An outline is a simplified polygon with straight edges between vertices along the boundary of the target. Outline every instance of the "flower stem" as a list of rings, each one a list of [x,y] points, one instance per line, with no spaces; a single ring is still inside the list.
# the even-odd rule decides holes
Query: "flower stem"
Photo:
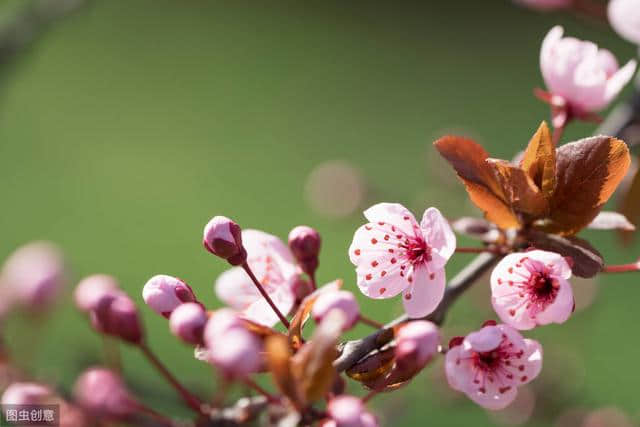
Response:
[[[246,262],[241,266],[249,276],[258,290],[277,315],[284,326],[288,329],[290,325],[289,321],[286,318],[280,311],[271,299],[260,283],[255,276],[248,264]]]
[[[485,253],[489,253],[501,255],[505,253],[501,248],[491,247],[456,247],[455,252],[460,253],[478,253],[476,254]]]
[[[314,291],[317,290],[317,284],[315,276],[315,272],[309,275],[309,276],[312,287],[312,288]]]
[[[202,405],[201,401],[184,387],[173,375],[145,343],[140,343],[139,347],[142,352],[149,361],[181,396],[187,405],[195,411],[202,414],[201,405]]]
[[[602,271],[606,273],[616,273],[631,272],[635,272],[640,271],[640,262],[635,262],[637,263],[633,263],[618,265],[614,265],[604,266]]]
[[[371,391],[364,396],[361,399],[363,403],[367,403],[369,401],[380,392],[376,389],[372,389]]]
[[[381,323],[360,314],[359,321],[362,323],[370,326],[376,329],[379,329],[385,326]]]

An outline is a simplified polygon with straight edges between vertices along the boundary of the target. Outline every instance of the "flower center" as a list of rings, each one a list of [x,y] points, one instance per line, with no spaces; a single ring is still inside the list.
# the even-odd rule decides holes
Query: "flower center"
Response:
[[[497,349],[487,352],[478,352],[474,353],[474,357],[476,364],[480,369],[487,370],[494,370],[500,363],[501,358],[499,353]]]
[[[415,264],[418,263],[425,263],[432,260],[431,253],[431,247],[422,239],[416,239],[414,240],[407,240],[404,247],[406,248],[408,257],[410,262]]]
[[[537,302],[546,303],[552,302],[555,298],[558,292],[559,285],[555,280],[544,273],[538,272],[533,272],[527,282],[527,286],[531,295]]]

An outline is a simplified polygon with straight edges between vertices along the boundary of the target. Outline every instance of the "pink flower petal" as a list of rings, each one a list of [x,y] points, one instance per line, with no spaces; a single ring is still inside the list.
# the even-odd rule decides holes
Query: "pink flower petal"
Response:
[[[464,348],[467,349],[479,352],[488,352],[497,348],[502,341],[502,331],[496,326],[486,326],[476,332],[471,333],[464,339]]]
[[[397,203],[379,203],[371,207],[364,211],[364,215],[367,220],[372,223],[385,222],[393,224],[401,231],[406,234],[414,234],[414,230],[419,228],[418,224],[413,214],[406,208],[402,205]]]
[[[435,310],[443,298],[446,284],[445,270],[443,269],[430,273],[426,266],[421,265],[413,270],[412,276],[412,284],[404,291],[403,298],[404,309],[410,318],[420,318],[428,315]]]
[[[431,272],[442,269],[453,254],[456,247],[456,237],[448,222],[442,215],[438,209],[431,207],[425,211],[420,225],[424,237],[427,243],[431,247],[432,253],[432,261],[428,263]]]

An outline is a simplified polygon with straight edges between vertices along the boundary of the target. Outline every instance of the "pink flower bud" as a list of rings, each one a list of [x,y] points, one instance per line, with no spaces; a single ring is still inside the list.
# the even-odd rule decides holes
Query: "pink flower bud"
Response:
[[[207,322],[204,333],[204,340],[209,353],[209,361],[220,370],[227,378],[235,378],[242,377],[259,370],[262,364],[261,352],[262,348],[260,340],[252,333],[246,329],[240,318],[230,310],[224,309],[215,313]]]
[[[241,229],[235,222],[230,219],[223,216],[214,216],[204,228],[203,244],[208,251],[226,260],[233,265],[240,265],[246,262],[247,254],[242,244]]]
[[[315,302],[312,309],[312,313],[315,321],[319,324],[331,310],[338,310],[344,314],[346,320],[344,330],[348,330],[355,325],[359,318],[360,312],[358,304],[354,296],[351,292],[339,290],[339,291],[321,293]]]
[[[136,412],[137,403],[131,395],[123,381],[119,375],[109,369],[98,367],[93,367],[85,371],[76,381],[73,392],[76,402],[90,414],[97,418],[124,419]]]
[[[171,330],[174,335],[188,343],[195,344],[201,344],[203,341],[203,331],[208,319],[206,312],[200,304],[191,302],[185,303],[177,307],[172,313],[170,317],[169,324]]]
[[[329,422],[324,424],[324,426],[347,427],[378,427],[377,421],[373,415],[366,411],[361,399],[351,396],[344,395],[335,398],[330,401],[327,407],[327,411],[330,418]]]
[[[196,302],[197,300],[190,286],[179,279],[168,275],[156,275],[147,281],[143,289],[142,295],[145,302],[149,307],[159,314],[167,318],[171,315],[172,311],[181,304],[189,302]]]
[[[90,313],[92,323],[96,330],[111,335],[116,336],[126,341],[133,343],[140,343],[143,336],[143,332],[136,305],[128,296],[120,293],[107,293],[101,298],[96,307]]]
[[[100,300],[106,293],[119,291],[119,285],[117,281],[114,277],[104,274],[95,274],[87,277],[81,280],[76,287],[74,293],[74,300],[77,307],[82,311],[87,312],[95,308]]]
[[[428,363],[437,351],[440,340],[440,334],[436,325],[431,322],[419,320],[410,322],[400,328],[396,336],[396,346],[395,353],[397,366],[417,367],[421,367]]]
[[[610,24],[619,35],[635,44],[640,45],[640,3],[636,0],[610,0],[608,6],[608,16]]]
[[[296,226],[289,234],[288,241],[291,251],[304,272],[311,275],[315,272],[318,266],[318,257],[321,245],[321,239],[319,233],[315,230],[307,226]]]
[[[58,247],[48,242],[34,242],[21,247],[11,254],[7,259],[0,274],[2,285],[5,289],[3,297],[11,299],[31,309],[37,309],[52,303],[56,296],[66,283],[64,262],[62,253]]]
[[[8,386],[2,395],[1,401],[2,405],[37,405],[46,404],[55,398],[55,394],[52,389],[45,385],[31,382],[15,382]]]
[[[309,295],[313,292],[313,288],[310,282],[298,276],[293,283],[291,287],[292,292],[295,297],[295,302],[297,306]]]

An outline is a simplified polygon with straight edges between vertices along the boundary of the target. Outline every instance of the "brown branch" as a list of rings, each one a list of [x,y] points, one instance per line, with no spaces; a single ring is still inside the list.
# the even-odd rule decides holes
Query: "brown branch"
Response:
[[[491,253],[481,253],[450,281],[442,301],[435,311],[425,318],[439,325],[444,321],[446,313],[459,296],[467,290],[471,285],[497,262],[499,256]],[[377,331],[363,338],[343,343],[339,346],[340,355],[334,362],[334,367],[340,372],[348,369],[372,351],[376,350],[389,343],[393,338],[392,328],[411,319],[404,315],[395,319]]]

